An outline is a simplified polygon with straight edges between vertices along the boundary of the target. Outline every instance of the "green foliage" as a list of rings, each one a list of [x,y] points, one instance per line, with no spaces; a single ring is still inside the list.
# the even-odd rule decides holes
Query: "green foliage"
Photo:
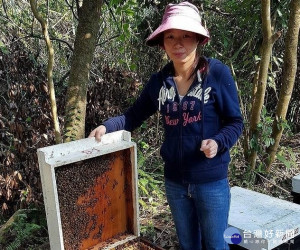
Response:
[[[251,189],[252,187],[255,182],[256,177],[255,172],[254,172],[249,168],[248,167],[242,179],[240,179],[241,183],[241,186],[247,188]]]
[[[5,44],[0,40],[0,49],[2,53],[6,54],[10,53],[9,52]]]
[[[45,214],[38,210],[19,210],[16,214],[12,223],[9,227],[7,227],[5,231],[0,240],[0,246],[4,249],[10,250],[25,249],[31,249],[31,248],[46,242],[48,242]]]
[[[278,152],[276,155],[277,159],[282,163],[283,163],[286,168],[288,169],[292,168],[296,168],[298,166],[297,164],[297,160],[295,152],[290,148],[288,147],[282,147]]]
[[[217,8],[228,14],[205,12],[204,14],[204,18],[207,22],[212,37],[211,42],[208,48],[208,52],[212,56],[220,59],[228,64],[230,61],[235,65],[241,67],[244,65],[238,62],[249,60],[253,61],[253,57],[250,52],[253,52],[253,46],[257,41],[260,30],[260,5],[258,0],[251,0],[249,1],[222,1],[217,5],[208,0],[206,4],[205,3],[203,9],[208,8],[212,9]],[[243,32],[246,30],[250,32]],[[253,29],[249,28],[253,26]]]
[[[148,238],[154,239],[156,237],[157,233],[153,224],[153,221],[149,220],[146,225],[142,225],[140,229],[141,236],[142,235],[147,235],[147,239]]]
[[[273,138],[271,137],[272,133],[272,130],[274,119],[273,117],[269,115],[265,107],[263,107],[261,115],[261,119],[257,127],[257,134],[256,134],[251,138],[250,143],[250,148],[256,150],[258,153],[261,159],[263,159],[267,157],[265,153],[268,147],[269,147],[275,143]],[[288,133],[290,132],[290,127],[287,121],[281,119],[280,121],[279,118],[277,122],[278,129],[285,129],[287,134]],[[278,160],[280,160],[285,166],[289,167],[291,166],[291,162],[287,161],[282,155],[283,154],[278,153],[277,156]],[[262,161],[258,163],[258,172],[263,172],[265,171],[265,167],[263,161]]]
[[[164,184],[163,167],[163,163],[161,159],[157,154],[160,145],[154,145],[151,141],[155,139],[152,133],[155,133],[151,128],[151,118],[150,121],[146,122],[140,127],[139,132],[140,132],[138,138],[136,138],[137,142],[137,154],[138,176],[139,202],[142,210],[155,210],[158,205],[160,205],[165,198],[163,184]],[[142,132],[145,131],[145,134]]]
[[[287,120],[285,119],[280,118],[282,117],[276,117],[277,123],[277,129],[280,130],[286,130],[286,132],[291,132],[291,128]]]
[[[139,174],[138,182],[138,186],[140,199],[139,201],[140,205],[144,208],[147,208],[150,203],[152,207],[157,205],[157,200],[161,200],[163,196],[162,185],[163,183],[161,173],[149,172],[146,168],[147,160],[147,156],[146,156],[140,151],[138,151],[138,176]],[[144,149],[146,148],[141,148]],[[160,163],[155,163],[158,164]]]
[[[274,139],[271,137],[273,128],[274,118],[268,114],[267,109],[263,107],[261,115],[261,119],[257,127],[257,134],[254,134],[250,141],[250,148],[255,150],[258,154],[260,160],[257,164],[257,171],[260,173],[265,173],[266,169],[265,168],[264,158],[269,157],[266,153],[268,147],[269,147],[275,143]],[[278,128],[289,129],[289,124],[285,121],[282,120],[278,121]],[[277,158],[282,162],[285,166],[290,167],[290,162],[285,160],[286,159],[279,154]]]
[[[156,197],[160,197],[162,195],[162,191],[159,186],[162,184],[162,181],[156,180],[148,173],[139,168],[138,172],[139,176],[139,187],[141,192],[140,192],[142,196],[146,195],[147,196],[149,201],[152,201],[153,199],[152,195]]]
[[[136,22],[139,22],[141,20],[139,15],[141,11],[137,2],[130,0],[124,1],[114,0],[116,1],[111,1],[107,4],[103,5],[103,20],[101,28],[102,30],[102,34],[99,41],[102,46],[98,49],[101,51],[105,51],[109,45],[113,51],[110,55],[106,53],[103,63],[112,62],[114,63],[114,67],[123,67],[129,70],[135,71],[137,67],[134,61],[134,52],[133,41],[135,40],[138,33]]]
[[[254,136],[253,137],[250,141],[250,147],[258,152],[265,152],[266,147],[268,147],[273,144],[274,144],[274,140],[271,138],[272,130],[273,118],[269,115],[268,114],[266,108],[264,107],[261,114],[261,120],[258,125],[257,127],[258,131],[258,134]]]

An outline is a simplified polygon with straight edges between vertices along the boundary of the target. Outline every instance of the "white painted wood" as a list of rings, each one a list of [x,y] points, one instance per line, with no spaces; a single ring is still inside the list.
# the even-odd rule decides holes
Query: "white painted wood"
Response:
[[[135,147],[134,146],[133,151],[135,152],[131,153],[131,160],[132,164],[131,165],[136,169],[132,169],[133,190],[133,204],[135,204],[134,208],[133,206],[134,212],[134,217],[135,215],[134,222],[134,226],[133,224],[134,230],[134,235],[140,236],[140,229],[139,218],[138,193],[138,180],[137,161],[137,148]]]
[[[42,148],[43,149],[38,149],[38,152],[42,152],[45,158],[45,162],[53,167],[57,167],[63,165],[91,158],[102,155],[121,150],[128,148],[132,145],[130,133],[126,131],[122,130],[116,132],[103,135],[100,142],[96,141],[94,137],[92,138],[87,138],[67,143],[60,144]]]
[[[251,250],[272,249],[299,235],[300,221],[300,205],[263,194],[239,187],[231,187],[231,204],[229,216],[229,226],[239,229],[241,235],[243,240],[239,245]],[[259,239],[260,243],[264,240],[265,244],[259,244],[257,236],[262,231],[262,238]],[[244,242],[247,237],[247,243]],[[253,242],[251,244],[250,240],[251,238]]]
[[[127,237],[123,240],[121,240],[115,243],[111,244],[110,244],[106,247],[103,248],[103,250],[106,250],[113,249],[124,244],[129,241],[134,240],[138,237],[136,236],[129,236]]]
[[[292,191],[296,193],[300,194],[300,175],[296,175],[298,176],[294,176],[292,179]]]
[[[45,156],[42,151],[38,151],[38,158],[41,178],[43,195],[45,207],[47,221],[49,238],[50,240],[50,248],[53,249],[63,250],[64,248],[63,244],[62,231],[61,222],[58,199],[54,168],[47,164],[45,160]]]
[[[64,250],[63,237],[57,189],[55,174],[55,168],[68,164],[103,155],[129,148],[131,149],[132,174],[133,182],[133,191],[134,223],[134,238],[140,235],[139,226],[138,202],[137,179],[137,155],[136,144],[131,141],[131,133],[123,130],[112,133],[106,134],[102,137],[101,142],[97,142],[94,138],[89,138],[37,149],[38,158],[45,206],[51,250]]]

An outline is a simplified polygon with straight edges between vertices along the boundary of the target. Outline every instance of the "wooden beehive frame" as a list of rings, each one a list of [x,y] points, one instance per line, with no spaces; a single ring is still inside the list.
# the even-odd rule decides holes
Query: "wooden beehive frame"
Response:
[[[126,131],[120,131],[108,134],[103,136],[101,142],[96,142],[94,137],[71,142],[38,149],[38,155],[41,177],[43,192],[45,206],[47,218],[48,229],[51,249],[64,249],[63,232],[61,222],[61,218],[55,171],[56,168],[69,164],[108,154],[125,149],[130,149],[132,153],[130,157],[132,169],[131,168],[132,178],[132,202],[134,203],[133,208],[133,235],[127,238],[130,240],[135,237],[139,237],[138,209],[137,184],[137,173],[136,144],[132,142],[130,133]]]

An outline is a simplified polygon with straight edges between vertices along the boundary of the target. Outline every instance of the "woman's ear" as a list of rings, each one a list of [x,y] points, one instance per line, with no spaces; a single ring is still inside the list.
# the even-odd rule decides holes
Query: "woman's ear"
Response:
[[[198,39],[198,45],[202,43],[204,39],[204,37],[198,34],[197,41]]]

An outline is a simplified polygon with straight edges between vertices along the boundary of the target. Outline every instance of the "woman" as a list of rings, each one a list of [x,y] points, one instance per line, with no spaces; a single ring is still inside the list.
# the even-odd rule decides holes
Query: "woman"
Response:
[[[143,123],[142,122],[158,110],[161,112],[165,131],[165,139],[161,148],[161,155],[165,163],[164,171],[167,200],[170,206],[181,248],[191,250],[201,249],[201,240],[207,249],[228,249],[228,244],[224,241],[223,234],[227,227],[230,199],[230,191],[227,176],[227,172],[230,159],[229,150],[236,142],[242,131],[243,125],[235,83],[228,68],[218,60],[201,57],[197,54],[197,46],[206,44],[209,39],[209,33],[201,24],[201,20],[198,9],[190,3],[184,2],[178,4],[169,4],[166,8],[161,25],[149,36],[146,43],[150,46],[159,45],[167,54],[171,61],[159,72],[153,75],[134,104],[123,115],[109,119],[90,133],[90,137],[95,136],[98,141],[103,134],[123,129],[132,131]]]

